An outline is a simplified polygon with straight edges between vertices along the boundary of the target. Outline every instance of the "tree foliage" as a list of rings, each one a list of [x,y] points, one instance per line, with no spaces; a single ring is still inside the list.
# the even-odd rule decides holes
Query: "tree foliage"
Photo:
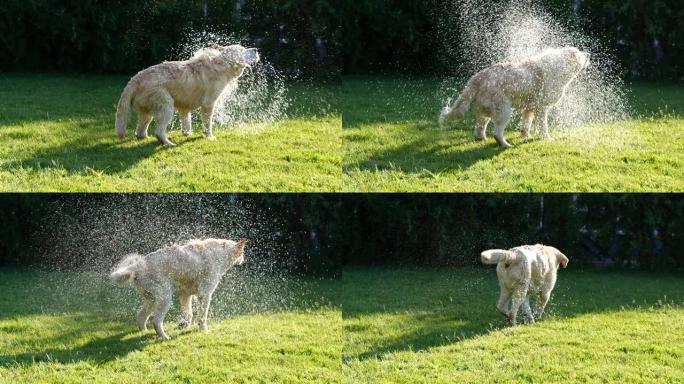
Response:
[[[269,60],[282,70],[298,76],[335,76],[339,73],[398,72],[421,74],[439,74],[445,71],[437,39],[440,9],[456,0],[369,0],[347,1],[317,0],[236,0],[228,2],[213,0],[159,0],[143,2],[128,0],[107,1],[103,0],[5,0],[0,7],[0,70],[25,71],[59,71],[131,73],[164,60],[176,59],[174,49],[192,32],[206,31],[235,36],[244,43],[260,47]],[[683,80],[684,38],[684,10],[680,0],[550,0],[543,2],[544,8],[562,20],[572,20],[591,35],[602,40],[606,47],[617,54],[626,75],[636,78]],[[491,0],[500,3],[509,0]]]
[[[318,194],[195,195],[173,197],[159,195],[3,195],[0,202],[0,264],[27,265],[91,266],[93,258],[104,259],[107,268],[125,253],[133,251],[148,252],[168,243],[182,241],[182,237],[220,234],[251,237],[251,257],[262,262],[273,262],[289,270],[322,275],[338,275],[343,264],[401,264],[443,266],[479,265],[479,252],[491,248],[504,248],[539,242],[557,246],[569,256],[573,263],[655,270],[684,269],[684,262],[679,245],[684,237],[684,199],[681,195],[659,194],[430,194],[401,195],[367,194],[338,195]],[[238,215],[223,215],[236,207],[242,207]],[[115,236],[114,247],[102,246]],[[59,207],[60,214],[54,215],[55,207]]]
[[[244,44],[261,48],[268,59],[285,72],[296,70],[295,75],[327,77],[337,75],[337,65],[333,59],[336,52],[335,16],[328,0],[277,1],[255,0],[241,0],[230,2],[211,0],[159,0],[142,2],[130,0],[107,1],[103,0],[72,1],[67,0],[6,0],[0,7],[0,52],[3,58],[0,62],[0,70],[39,71],[49,70],[87,72],[133,73],[147,66],[166,60],[182,59],[173,55],[191,34],[210,32],[222,36],[231,36]]]

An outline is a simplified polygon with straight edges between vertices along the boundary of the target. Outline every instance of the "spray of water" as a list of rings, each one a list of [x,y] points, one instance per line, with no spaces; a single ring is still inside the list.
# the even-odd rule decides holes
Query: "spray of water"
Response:
[[[39,297],[46,312],[65,311],[98,312],[123,321],[130,321],[141,302],[134,290],[128,287],[118,287],[107,278],[110,270],[125,254],[133,252],[144,254],[170,244],[182,242],[189,239],[211,237],[236,239],[244,236],[250,240],[244,264],[229,271],[224,277],[213,297],[211,313],[212,318],[244,314],[313,309],[330,305],[330,301],[316,290],[316,279],[296,277],[287,271],[290,259],[287,240],[290,236],[283,228],[283,224],[265,209],[253,207],[253,203],[236,195],[125,195],[105,195],[63,196],[52,203],[34,237],[33,252],[40,255],[39,265],[49,266],[50,272],[37,279],[32,289],[45,293]],[[179,316],[178,304],[176,300],[169,317]]]
[[[566,95],[550,113],[550,123],[552,127],[564,129],[589,124],[610,122],[629,118],[629,110],[623,82],[619,75],[619,67],[607,48],[602,46],[599,40],[590,36],[576,26],[560,22],[535,1],[522,1],[484,2],[477,0],[453,0],[440,12],[438,32],[444,59],[447,65],[459,69],[458,80],[448,78],[439,91],[442,101],[460,92],[467,77],[494,63],[508,61],[520,61],[538,54],[548,48],[572,46],[591,53],[591,65],[578,76],[568,89]]]
[[[237,86],[228,86],[220,96],[217,102],[214,114],[214,123],[220,127],[226,127],[243,132],[250,132],[255,133],[268,126],[286,117],[286,113],[289,103],[284,75],[268,62],[268,57],[261,56],[261,60],[258,64],[247,70],[239,80]],[[181,44],[173,50],[174,60],[185,60],[190,58],[199,50],[208,46],[212,43],[218,43],[223,45],[240,44],[240,40],[233,35],[224,35],[208,32],[189,32]],[[200,124],[199,116],[193,116],[193,124]],[[179,126],[177,115],[174,121],[174,126]]]

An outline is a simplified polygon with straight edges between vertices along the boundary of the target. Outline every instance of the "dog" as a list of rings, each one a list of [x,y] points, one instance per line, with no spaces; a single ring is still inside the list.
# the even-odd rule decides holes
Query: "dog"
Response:
[[[492,120],[495,127],[494,137],[501,148],[512,147],[504,138],[503,133],[511,118],[512,108],[522,110],[521,132],[523,137],[529,137],[532,124],[536,116],[540,121],[542,139],[551,139],[548,130],[548,116],[550,109],[560,101],[569,85],[589,64],[589,54],[571,46],[559,49],[548,49],[536,56],[518,63],[506,62],[495,64],[479,72],[472,77],[455,103],[444,108],[440,113],[439,123],[442,128],[449,121],[463,118],[468,109],[472,109],[476,115],[475,138],[486,141],[486,127]]]
[[[113,281],[120,284],[131,283],[139,293],[143,301],[143,306],[136,317],[140,330],[146,330],[148,319],[153,315],[152,322],[159,338],[166,340],[170,338],[163,329],[163,321],[171,305],[173,289],[179,292],[182,316],[179,328],[187,328],[192,322],[192,297],[196,296],[199,303],[199,328],[208,331],[207,318],[212,296],[223,275],[231,268],[244,262],[244,252],[247,240],[243,238],[237,242],[230,240],[212,238],[203,240],[192,240],[180,245],[169,246],[143,256],[138,254],[131,254],[124,257],[109,276]]]
[[[497,274],[500,286],[500,297],[496,308],[506,316],[510,325],[515,327],[517,312],[522,304],[525,323],[529,324],[534,323],[534,318],[540,319],[549,300],[552,291],[555,285],[559,266],[566,268],[570,260],[563,253],[554,247],[538,244],[515,247],[509,250],[495,249],[488,250],[481,253],[481,261],[485,264],[497,264]],[[533,317],[529,302],[529,295],[535,295],[537,304],[535,317]]]
[[[131,78],[121,95],[117,107],[115,124],[118,137],[124,139],[127,123],[131,108],[137,111],[139,117],[135,135],[141,139],[148,138],[147,130],[153,118],[157,121],[156,137],[163,144],[169,146],[176,145],[167,138],[166,130],[173,117],[174,108],[178,110],[184,135],[192,134],[191,119],[191,112],[199,108],[205,136],[210,140],[215,140],[212,130],[212,118],[216,101],[226,88],[235,89],[239,78],[246,69],[256,64],[260,59],[256,48],[245,48],[239,45],[222,46],[213,43],[210,47],[199,50],[190,60],[164,62],[141,71]]]

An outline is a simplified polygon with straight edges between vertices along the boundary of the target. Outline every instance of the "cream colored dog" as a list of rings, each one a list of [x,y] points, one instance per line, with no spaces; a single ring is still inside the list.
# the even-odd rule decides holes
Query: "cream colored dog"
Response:
[[[137,138],[146,138],[149,125],[153,118],[157,120],[156,136],[160,142],[166,145],[175,145],[167,138],[166,130],[173,117],[174,107],[179,111],[183,134],[188,135],[192,134],[191,119],[191,110],[200,109],[204,133],[208,139],[213,140],[212,125],[212,117],[216,101],[221,94],[229,85],[234,89],[245,68],[250,67],[259,61],[259,55],[255,48],[248,49],[239,45],[221,46],[215,43],[211,47],[200,50],[189,60],[165,62],[146,69],[138,73],[129,81],[122,94],[118,103],[116,115],[116,130],[119,137],[124,138],[131,107],[138,112],[139,118],[136,130]]]
[[[518,63],[507,62],[495,64],[475,74],[468,82],[465,88],[453,106],[443,108],[439,118],[440,127],[452,120],[461,119],[470,108],[474,111],[476,117],[475,138],[482,140],[486,139],[486,128],[490,121],[493,121],[495,128],[494,137],[501,148],[512,147],[503,136],[504,130],[511,118],[512,108],[522,111],[521,132],[524,137],[529,137],[530,128],[536,116],[540,121],[542,138],[550,139],[548,128],[548,112],[564,95],[567,87],[580,72],[589,65],[589,54],[571,46],[560,49],[547,49],[537,56]]]
[[[153,314],[152,322],[159,337],[163,339],[170,339],[163,329],[163,321],[171,305],[173,289],[179,292],[182,316],[179,328],[188,327],[192,321],[192,297],[196,296],[199,303],[199,325],[202,330],[207,330],[207,317],[212,296],[223,275],[232,267],[243,263],[246,240],[235,241],[219,239],[208,239],[204,240],[192,240],[180,245],[169,246],[143,256],[136,254],[126,255],[110,275],[113,281],[122,284],[130,281],[143,299],[143,306],[136,317],[140,329],[145,331],[149,317]]]
[[[526,323],[534,323],[534,318],[540,319],[556,282],[558,266],[566,268],[569,260],[564,254],[554,247],[539,244],[535,245],[525,245],[513,248],[509,250],[495,249],[488,250],[481,253],[481,261],[486,264],[497,264],[497,274],[500,286],[500,297],[496,308],[507,317],[509,324],[515,326],[517,312],[522,304]],[[534,317],[530,308],[529,295],[534,295],[537,299],[537,309]]]

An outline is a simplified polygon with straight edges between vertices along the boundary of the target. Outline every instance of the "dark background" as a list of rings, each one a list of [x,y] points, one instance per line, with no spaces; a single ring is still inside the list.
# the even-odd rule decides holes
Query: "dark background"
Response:
[[[683,80],[684,74],[684,3],[680,0],[519,0],[520,3],[529,2],[539,5],[563,24],[599,40],[604,47],[617,57],[624,76],[628,78],[671,80]],[[344,73],[388,72],[417,73],[442,73],[450,69],[445,67],[459,64],[445,62],[440,51],[438,21],[454,9],[454,0],[359,0],[351,3],[342,13],[357,12],[353,18],[343,18],[342,60]],[[511,0],[483,0],[484,3],[505,4]],[[453,34],[458,35],[458,25],[454,25]],[[457,52],[454,56],[459,56],[457,46],[449,46]]]
[[[133,1],[128,0],[3,0],[0,8],[0,71],[57,71],[131,74],[149,65],[175,58],[174,51],[190,31],[208,31],[224,34],[234,34],[243,44],[261,47],[265,56],[283,72],[299,77],[329,78],[344,74],[389,73],[420,74],[442,74],[448,64],[441,60],[436,29],[440,11],[453,0],[234,0],[230,1],[194,0]],[[563,21],[568,21],[597,38],[618,57],[624,77],[665,80],[682,80],[684,75],[684,7],[681,0],[539,0],[545,9]],[[505,0],[486,0],[501,3]]]
[[[239,0],[229,1],[205,0],[2,0],[0,7],[0,70],[13,71],[56,71],[110,73],[133,73],[164,60],[188,59],[174,54],[191,32],[210,32],[223,36],[233,35],[243,45],[259,47],[266,58],[285,73],[293,76],[328,77],[337,75],[339,66],[334,59],[338,49],[336,45],[339,20],[330,0]]]
[[[124,254],[134,251],[149,252],[169,243],[189,238],[210,236],[236,238],[244,236],[250,238],[249,260],[289,271],[328,276],[338,276],[342,266],[359,264],[453,266],[479,265],[479,252],[491,248],[504,248],[540,242],[556,246],[568,255],[573,265],[660,270],[684,270],[681,244],[684,239],[684,197],[676,194],[280,194],[151,194],[27,195],[0,195],[0,265],[30,265],[71,268],[92,267],[107,269]]]

